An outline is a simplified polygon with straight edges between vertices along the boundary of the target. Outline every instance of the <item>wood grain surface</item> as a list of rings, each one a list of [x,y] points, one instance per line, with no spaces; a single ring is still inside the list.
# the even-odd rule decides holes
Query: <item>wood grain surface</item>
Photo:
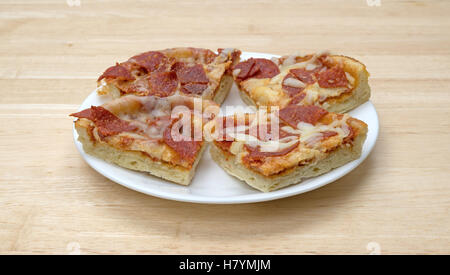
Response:
[[[375,0],[327,1],[238,1],[234,0],[220,1],[93,1],[57,0],[15,1],[0,1],[0,254],[49,253],[76,254],[155,253],[266,253],[309,254],[342,253],[347,254],[450,253],[450,16],[450,1],[380,1],[380,6],[370,6]],[[362,165],[342,179],[312,192],[271,202],[239,205],[202,205],[169,201],[141,194],[109,181],[89,167],[76,150],[72,136],[72,120],[69,116],[95,87],[95,80],[106,67],[142,51],[175,46],[192,46],[209,48],[236,47],[242,50],[280,54],[299,52],[308,53],[324,49],[354,57],[365,63],[371,75],[372,98],[380,117],[380,135],[374,151]]]

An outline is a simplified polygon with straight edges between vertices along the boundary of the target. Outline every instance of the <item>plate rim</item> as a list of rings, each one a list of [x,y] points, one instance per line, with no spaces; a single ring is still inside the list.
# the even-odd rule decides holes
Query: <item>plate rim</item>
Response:
[[[112,165],[122,169],[126,169],[98,158],[91,156],[84,152],[82,145],[78,140],[78,134],[73,123],[72,125],[74,142],[77,149],[87,164],[94,170],[110,180],[125,187],[138,192],[160,198],[169,200],[194,203],[209,204],[235,204],[252,203],[275,200],[293,196],[308,192],[322,187],[338,180],[358,167],[371,153],[378,139],[379,131],[379,118],[378,113],[373,103],[369,100],[363,104],[369,104],[369,107],[374,110],[375,125],[371,125],[375,130],[373,142],[366,152],[363,151],[361,157],[346,164],[340,167],[333,169],[326,173],[317,177],[329,174],[336,169],[346,169],[335,177],[325,179],[314,185],[309,185],[301,189],[301,183],[295,184],[282,189],[276,190],[272,192],[265,192],[225,197],[211,197],[191,194],[173,193],[169,191],[159,190],[155,188],[151,189],[143,188],[134,185],[118,177],[93,163],[89,158],[94,158],[99,161],[104,162],[107,166]],[[280,57],[278,55],[254,52],[242,52],[243,55],[250,56],[261,56]],[[94,89],[83,101],[77,111],[81,111],[83,106],[87,100],[96,94]],[[165,182],[165,180],[155,177],[151,180]],[[209,151],[207,147],[205,151]]]

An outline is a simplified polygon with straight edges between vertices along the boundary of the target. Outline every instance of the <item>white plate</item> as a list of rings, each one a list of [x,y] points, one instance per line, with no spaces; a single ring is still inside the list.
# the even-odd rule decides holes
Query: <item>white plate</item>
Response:
[[[227,174],[212,160],[208,150],[204,154],[199,164],[195,177],[189,186],[181,186],[144,173],[125,169],[92,156],[88,155],[83,151],[81,143],[77,141],[78,135],[74,128],[73,133],[76,146],[83,157],[90,166],[98,172],[113,181],[131,189],[150,195],[171,200],[201,203],[228,204],[245,203],[274,200],[299,194],[319,188],[342,177],[360,165],[369,154],[374,146],[378,135],[379,127],[378,117],[372,102],[367,102],[353,110],[349,114],[367,123],[369,129],[367,139],[364,144],[362,154],[360,158],[320,176],[305,180],[301,183],[268,193],[263,193],[252,188],[243,182]],[[246,106],[241,100],[238,94],[237,88],[234,84],[228,97],[222,106],[223,111],[225,106]],[[88,96],[80,107],[80,111],[94,105],[101,105],[105,100],[93,92]],[[276,55],[244,52],[240,58],[245,59],[252,57],[271,58]]]

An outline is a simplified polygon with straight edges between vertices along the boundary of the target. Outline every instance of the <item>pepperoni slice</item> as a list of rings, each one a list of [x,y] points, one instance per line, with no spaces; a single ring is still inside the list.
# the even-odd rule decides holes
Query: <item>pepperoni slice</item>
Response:
[[[281,156],[286,154],[293,150],[297,147],[299,143],[296,143],[291,146],[280,151],[276,152],[260,152],[260,146],[253,147],[246,145],[245,146],[250,155],[246,156],[250,159],[248,160],[253,160],[269,156]],[[270,123],[264,126],[265,129],[259,129],[262,125],[253,126],[253,128],[246,130],[246,134],[254,135],[255,134],[258,139],[266,142],[272,140],[276,140],[272,131]],[[281,124],[278,134],[278,140],[288,136],[293,136],[293,135],[281,129]],[[263,132],[260,134],[260,130]]]
[[[317,74],[318,82],[320,87],[326,88],[330,88],[345,87],[348,85],[348,81],[345,74],[344,70],[341,67],[335,66]]]
[[[317,122],[319,120],[329,112],[315,105],[309,106],[289,105],[279,111],[279,115],[281,119],[291,126],[296,128],[298,123],[302,121],[311,124],[315,125]]]
[[[144,78],[140,78],[127,87],[125,93],[135,94],[137,95],[144,96],[149,95],[150,91],[150,87],[148,79]]]
[[[208,49],[196,48],[191,48],[193,47],[189,48],[195,60],[199,60],[202,63],[208,64],[214,61],[214,60],[217,56],[215,53]]]
[[[278,67],[275,63],[270,60],[262,58],[251,58],[247,60],[236,65],[233,69],[240,69],[239,73],[236,77],[240,82],[249,78],[271,78],[280,73],[280,71]]]
[[[280,151],[274,152],[261,152],[260,150],[260,146],[253,147],[249,146],[246,143],[244,146],[249,153],[248,155],[244,157],[247,160],[253,161],[256,160],[266,157],[283,156],[287,154],[299,146],[299,142],[296,143]]]
[[[316,75],[321,68],[319,67],[312,70],[307,70],[303,68],[291,69],[288,74],[287,74],[283,80],[282,88],[287,92],[290,97],[293,97],[301,93],[304,89],[304,88],[297,87],[293,87],[284,85],[284,81],[289,78],[295,78],[306,84],[312,84],[316,82]]]
[[[284,84],[286,79],[292,78],[297,79],[292,73],[288,73],[285,77],[282,82],[282,87],[287,93],[290,97],[293,97],[301,93],[304,89],[304,87],[296,87],[288,86]]]
[[[249,74],[255,64],[255,62],[253,58],[250,58],[250,59],[243,62],[238,63],[233,69],[235,70],[239,70],[239,74],[236,77],[237,80],[242,81],[250,77]]]
[[[174,62],[171,66],[171,71],[173,71],[177,73],[181,71],[186,65],[187,67],[187,64],[183,62],[179,62],[181,61],[177,62]]]
[[[306,96],[306,93],[302,92],[303,93],[300,93],[293,97],[289,104],[297,104],[303,100]]]
[[[118,134],[125,131],[133,131],[137,129],[137,127],[129,124],[129,122],[122,120],[106,109],[100,106],[92,106],[91,108],[84,110],[80,112],[71,114],[71,116],[82,118],[86,118],[94,122],[97,127],[99,136],[103,138],[109,136]]]
[[[171,134],[172,128],[172,126],[166,128],[163,134],[163,138],[165,143],[171,148],[179,155],[181,159],[187,160],[191,165],[194,161],[198,151],[199,151],[202,143],[202,141],[197,141],[191,140],[187,141],[185,140],[175,141],[172,136]]]
[[[208,86],[207,84],[199,83],[189,83],[182,85],[181,90],[183,93],[188,94],[201,95],[203,92]]]
[[[315,73],[321,68],[317,68],[313,70],[307,70],[303,68],[299,68],[295,69],[291,69],[290,72],[291,73],[298,79],[303,82],[307,84],[313,84],[315,81],[314,77]]]
[[[178,85],[178,81],[177,76],[175,72],[154,72],[150,75],[149,80],[149,82],[151,89],[149,93],[151,95],[162,97],[166,97],[174,93]]]
[[[105,70],[105,72],[98,78],[98,82],[99,81],[104,78],[108,79],[127,80],[135,80],[135,79],[131,74],[129,70],[128,70],[123,66],[118,63],[116,63],[116,65],[109,68]]]
[[[355,131],[354,131],[352,126],[347,124],[348,127],[350,131],[350,133],[344,138],[343,142],[346,143],[351,143],[354,139],[356,135]]]
[[[128,62],[132,62],[145,69],[147,73],[153,72],[154,71],[164,64],[167,63],[168,58],[162,53],[157,51],[150,51],[131,57]]]
[[[182,62],[177,62],[172,66],[172,70],[176,72],[178,78],[182,84],[191,83],[200,83],[207,84],[209,81],[204,70],[202,65],[201,64],[197,64],[193,66],[189,66],[186,64]]]
[[[256,78],[271,78],[279,74],[280,72],[279,68],[278,67],[273,61],[266,59],[259,59],[259,58],[255,60],[255,65],[259,67],[259,70],[257,74],[252,77]]]
[[[334,66],[335,66],[336,63],[333,60],[328,54],[324,54],[318,57],[318,61],[325,66],[330,68]]]

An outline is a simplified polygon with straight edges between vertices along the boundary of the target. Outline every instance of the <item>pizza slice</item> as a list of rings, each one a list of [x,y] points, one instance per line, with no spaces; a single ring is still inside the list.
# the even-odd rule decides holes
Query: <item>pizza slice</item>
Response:
[[[260,191],[267,192],[301,182],[305,178],[315,177],[347,163],[360,157],[368,129],[365,123],[346,114],[331,113],[317,106],[308,106],[290,105],[278,111],[259,109],[256,113],[248,114],[237,114],[210,121],[205,127],[209,139],[213,140],[210,152],[214,161],[227,172]]]
[[[320,53],[303,56],[297,55],[285,56],[271,59],[251,58],[234,66],[232,73],[239,88],[242,99],[246,104],[260,106],[277,106],[281,108],[291,105],[309,106],[314,105],[333,112],[346,112],[360,105],[368,100],[370,96],[370,88],[368,84],[369,75],[364,64],[352,58],[344,56]]]
[[[216,103],[221,104],[228,94],[233,82],[230,67],[239,62],[241,51],[234,49],[219,49],[217,54],[207,49],[191,48],[174,48],[163,50],[146,52],[132,57],[128,60],[110,67],[97,80],[97,91],[99,95],[110,94],[115,98],[131,94],[141,96],[151,95],[161,97],[165,97],[176,94],[192,96],[215,101]]]
[[[129,95],[111,101],[101,106],[93,106],[80,112],[70,115],[78,118],[75,122],[75,128],[79,135],[78,139],[82,144],[85,152],[107,161],[129,169],[147,172],[155,176],[183,185],[188,185],[193,177],[194,172],[206,144],[202,137],[202,126],[218,113],[219,107],[214,102],[186,96],[176,95],[163,98],[151,96],[141,96]]]

